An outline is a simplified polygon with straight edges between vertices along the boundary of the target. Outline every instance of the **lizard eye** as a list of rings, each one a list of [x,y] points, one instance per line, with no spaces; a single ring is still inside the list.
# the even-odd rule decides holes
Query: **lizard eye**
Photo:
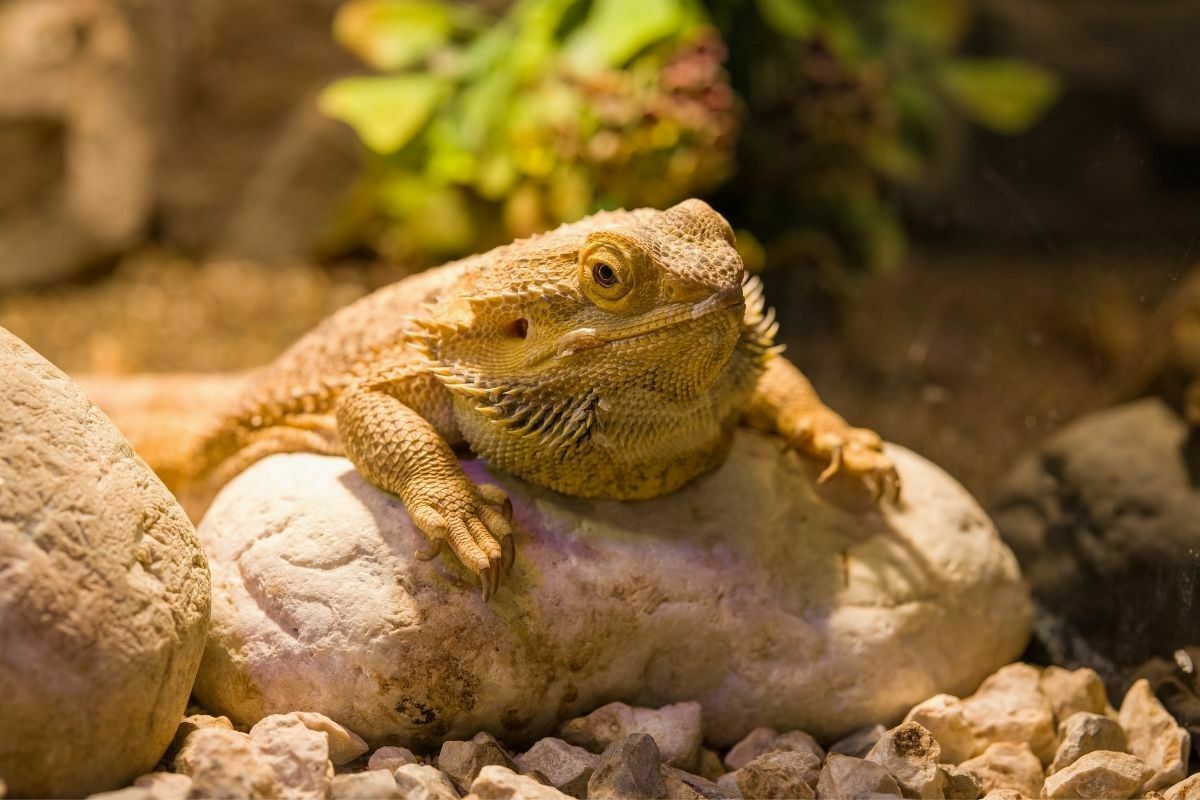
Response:
[[[605,288],[610,288],[620,281],[614,270],[609,264],[602,262],[598,262],[593,265],[592,271],[593,279],[601,286]]]
[[[638,281],[638,260],[623,244],[608,237],[590,241],[580,254],[579,265],[579,276],[583,292],[598,306],[613,311],[624,308],[635,285]]]

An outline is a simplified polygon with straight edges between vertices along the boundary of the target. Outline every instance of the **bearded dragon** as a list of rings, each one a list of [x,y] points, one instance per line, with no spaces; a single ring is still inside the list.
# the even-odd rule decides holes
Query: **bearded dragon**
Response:
[[[463,565],[480,578],[485,601],[514,562],[510,503],[500,487],[474,484],[461,469],[455,449],[463,446],[502,470],[570,496],[630,500],[663,496],[718,465],[728,452],[736,425],[743,424],[777,434],[801,452],[827,462],[821,482],[842,471],[858,477],[878,495],[899,496],[900,480],[876,433],[851,426],[821,402],[807,379],[783,357],[773,341],[777,326],[756,278],[747,279],[730,224],[704,202],[691,199],[668,209],[605,212],[402,280],[348,306],[325,321],[262,372],[239,406],[206,438],[195,459],[195,482],[211,492],[252,463],[270,454],[303,451],[346,456],[370,483],[401,498],[413,522],[430,540],[416,557],[432,559],[446,542]]]

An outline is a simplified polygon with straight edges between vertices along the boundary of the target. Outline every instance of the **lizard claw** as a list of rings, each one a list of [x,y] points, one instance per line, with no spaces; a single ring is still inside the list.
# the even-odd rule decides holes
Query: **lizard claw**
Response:
[[[414,551],[414,557],[419,560],[424,561],[428,561],[434,559],[440,554],[442,545],[442,539],[429,539],[425,545]]]
[[[878,502],[885,499],[898,504],[901,496],[901,480],[892,459],[883,451],[883,442],[877,434],[870,430],[850,427],[838,418],[825,419],[817,418],[806,422],[791,439],[793,446],[817,457],[828,458],[828,463],[816,481],[823,485],[841,472],[859,479],[869,489],[874,500]]]
[[[475,486],[464,479],[462,485],[414,501],[409,513],[414,522],[431,540],[430,544],[414,553],[416,558],[427,561],[440,553],[442,540],[446,542],[462,564],[479,577],[483,600],[488,601],[498,590],[501,577],[511,566],[515,556],[512,539],[511,506],[505,493],[497,487],[485,485]]]

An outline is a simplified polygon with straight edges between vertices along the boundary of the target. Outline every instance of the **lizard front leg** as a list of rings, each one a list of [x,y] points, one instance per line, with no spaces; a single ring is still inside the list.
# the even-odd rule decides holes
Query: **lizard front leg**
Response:
[[[412,375],[400,380],[364,381],[343,394],[337,408],[338,434],[346,453],[359,472],[373,484],[400,497],[415,525],[431,540],[431,547],[416,554],[422,559],[435,558],[444,540],[467,568],[480,577],[485,601],[498,588],[501,570],[508,571],[514,559],[511,522],[511,506],[505,493],[496,486],[474,484],[463,472],[446,436],[456,436],[445,399],[438,403],[435,389],[426,376]]]
[[[882,439],[872,430],[853,427],[823,403],[806,377],[783,357],[773,356],[767,362],[765,370],[758,380],[752,400],[744,419],[746,424],[781,436],[802,453],[829,462],[817,481],[824,483],[840,471],[858,477],[871,488],[877,499],[885,495],[894,501],[900,498],[901,482],[893,462],[882,450]]]

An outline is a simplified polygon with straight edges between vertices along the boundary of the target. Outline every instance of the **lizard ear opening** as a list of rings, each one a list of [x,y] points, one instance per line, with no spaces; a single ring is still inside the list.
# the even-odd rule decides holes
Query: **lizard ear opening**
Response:
[[[524,339],[528,337],[529,324],[527,319],[523,318],[519,318],[510,322],[506,328],[506,332],[511,338]]]

